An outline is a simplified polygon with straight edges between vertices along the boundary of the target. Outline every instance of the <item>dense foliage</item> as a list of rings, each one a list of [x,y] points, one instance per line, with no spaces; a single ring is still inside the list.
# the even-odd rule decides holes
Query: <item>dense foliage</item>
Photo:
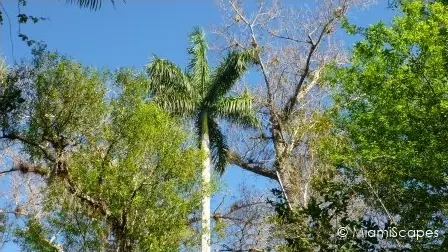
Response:
[[[74,61],[42,49],[34,51],[34,61],[9,67],[0,61],[0,169],[2,197],[11,201],[0,204],[0,244],[10,238],[25,251],[174,251],[199,248],[199,233],[203,252],[210,251],[214,231],[224,238],[223,251],[256,251],[260,248],[268,251],[448,251],[448,140],[448,6],[445,1],[389,1],[399,13],[388,26],[381,22],[365,28],[352,25],[345,16],[349,3],[344,1],[329,2],[317,13],[320,20],[312,20],[310,29],[293,35],[282,25],[284,12],[276,16],[277,4],[268,5],[272,10],[264,12],[262,0],[256,15],[245,14],[239,1],[228,1],[235,15],[223,34],[230,36],[231,46],[214,69],[208,62],[208,45],[203,31],[197,27],[190,35],[189,62],[185,70],[168,60],[155,56],[146,67],[146,73],[123,68],[113,73],[85,67]],[[227,212],[221,212],[211,210],[210,197],[211,167],[222,175],[229,163],[279,183],[268,202],[247,197],[229,204]],[[361,40],[354,45],[348,62],[328,44],[323,43],[339,24],[350,34],[360,36]],[[259,70],[265,83],[259,90],[253,86],[245,87],[241,93],[235,92],[237,84],[252,64]],[[102,1],[69,1],[83,7],[98,9]],[[235,125],[245,128],[238,137],[225,135],[224,130]],[[34,16],[19,14],[18,23],[43,20]],[[250,36],[231,36],[227,33],[238,26]],[[393,230],[406,230],[406,236],[389,233]],[[37,42],[20,35],[30,46]],[[190,128],[195,134],[185,134],[184,128]],[[249,94],[249,88],[257,92],[256,98]],[[274,38],[289,42],[275,44]],[[259,113],[253,114],[253,101]],[[297,34],[309,38],[303,42]],[[227,223],[233,223],[234,227],[226,229]],[[372,236],[362,231],[374,231]],[[19,7],[27,2],[19,0]]]
[[[439,3],[424,4],[418,0],[402,5],[404,15],[395,18],[390,28],[381,22],[365,29],[357,27],[347,26],[349,32],[358,32],[364,36],[364,40],[355,45],[350,66],[342,68],[333,68],[328,75],[337,88],[334,98],[333,115],[335,127],[332,131],[334,135],[345,138],[344,144],[339,145],[333,153],[332,160],[337,166],[335,179],[340,185],[334,189],[335,182],[329,182],[325,185],[317,208],[314,200],[300,213],[305,212],[307,218],[317,219],[318,228],[313,228],[311,242],[318,248],[325,248],[332,237],[320,236],[318,230],[326,225],[335,235],[337,226],[369,225],[371,229],[387,229],[394,226],[399,229],[412,230],[438,230],[445,233],[447,218],[448,173],[448,150],[446,146],[448,135],[448,7]],[[381,243],[380,248],[402,250],[406,248],[416,251],[441,251],[440,245],[445,241],[442,235],[420,239],[409,237],[393,239],[389,237],[387,243]],[[348,223],[346,218],[349,201],[343,200],[348,195],[362,199],[371,211],[361,214],[358,223]],[[300,238],[295,244],[301,242],[299,247],[307,247]],[[330,199],[336,195],[343,198],[336,201]],[[337,248],[341,249],[348,245],[339,243]],[[324,221],[332,216],[332,222]],[[347,188],[354,191],[347,194]],[[328,212],[328,207],[336,209]],[[378,243],[379,237],[372,244]]]
[[[2,98],[14,99],[9,90],[23,90],[16,102],[8,102],[9,106],[2,106],[2,143],[17,143],[24,155],[11,164],[10,172],[19,171],[25,176],[31,173],[39,175],[48,186],[41,191],[45,199],[41,203],[43,213],[27,210],[24,219],[26,227],[16,229],[16,236],[23,249],[31,251],[55,251],[58,244],[68,251],[83,251],[104,250],[126,251],[137,250],[160,251],[175,250],[193,234],[188,218],[199,209],[201,153],[186,144],[187,136],[180,129],[180,125],[157,107],[144,100],[147,82],[143,75],[125,69],[111,75],[97,70],[82,67],[79,63],[51,54],[45,54],[37,57],[33,65],[10,70],[1,85]]]
[[[340,170],[351,176],[360,176],[369,182],[376,192],[392,216],[400,216],[399,225],[408,228],[435,228],[445,225],[448,183],[447,177],[448,153],[445,142],[448,137],[448,7],[438,3],[425,5],[418,1],[403,5],[404,16],[395,18],[390,29],[381,23],[364,30],[365,40],[356,45],[350,67],[336,72],[334,78],[340,85],[340,92],[335,96],[338,110],[337,119],[339,133],[349,136],[350,144],[338,158]],[[372,204],[376,204],[381,210],[380,202],[372,199]]]

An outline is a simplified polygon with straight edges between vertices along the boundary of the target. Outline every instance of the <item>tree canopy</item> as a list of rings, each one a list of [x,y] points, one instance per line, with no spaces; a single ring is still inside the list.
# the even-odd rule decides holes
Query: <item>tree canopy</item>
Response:
[[[448,42],[448,9],[446,5],[436,2],[426,4],[420,1],[411,1],[402,5],[403,15],[393,19],[390,28],[383,23],[378,23],[366,28],[352,26],[344,19],[343,24],[348,33],[362,35],[363,39],[355,44],[349,66],[328,65],[324,78],[334,86],[332,105],[322,123],[331,125],[328,136],[319,141],[319,152],[324,161],[334,164],[334,169],[326,170],[314,178],[313,185],[317,193],[312,196],[307,206],[291,210],[286,208],[284,199],[278,191],[279,202],[275,203],[279,223],[287,242],[284,250],[293,251],[335,250],[340,251],[439,251],[446,249],[447,239],[442,233],[446,228],[448,184],[448,150],[445,145],[448,134]],[[389,235],[361,236],[359,230],[388,231],[417,230],[430,231],[432,235],[418,238],[412,235],[398,236]],[[342,226],[349,234],[345,237],[334,236]]]
[[[48,187],[43,187],[40,193],[46,198],[41,203],[43,214],[29,209],[22,210],[26,228],[18,227],[15,231],[24,250],[35,251],[55,251],[58,246],[63,246],[65,250],[91,251],[100,249],[120,251],[142,250],[158,251],[175,250],[194,235],[188,219],[198,210],[201,196],[199,184],[200,180],[201,152],[186,143],[187,135],[183,133],[179,124],[156,106],[144,100],[147,78],[128,70],[122,70],[112,74],[85,67],[74,61],[49,53],[37,57],[33,65],[9,70],[1,84],[2,96],[16,90],[22,90],[21,99],[15,101],[14,106],[2,107],[2,130],[1,140],[4,148],[11,143],[19,144],[19,150],[27,154],[12,162],[10,169],[2,172],[18,172],[26,176],[37,174]]]
[[[380,196],[387,203],[387,207],[392,214],[399,214],[403,223],[425,225],[433,216],[438,219],[444,208],[448,188],[447,179],[448,151],[445,146],[448,135],[448,109],[447,105],[448,91],[448,38],[447,34],[448,18],[448,7],[438,3],[430,4],[425,7],[421,2],[416,1],[403,6],[404,16],[395,18],[390,29],[381,23],[364,30],[365,40],[355,45],[350,67],[335,72],[335,79],[340,86],[340,90],[335,96],[339,132],[348,136],[351,143],[340,157],[341,169],[348,173],[353,172],[364,177],[376,186]]]
[[[189,35],[188,62],[184,68],[165,58],[153,56],[142,71],[126,68],[113,71],[87,67],[72,59],[50,51],[24,34],[18,35],[33,48],[31,60],[9,65],[0,59],[0,244],[13,243],[25,251],[213,251],[448,251],[448,189],[448,6],[446,0],[393,0],[383,3],[397,14],[389,23],[379,22],[364,28],[351,22],[349,13],[353,6],[367,6],[370,1],[356,0],[317,1],[311,8],[267,0],[256,1],[223,0],[220,6],[225,14],[224,24],[213,32],[216,39],[212,47],[222,49],[213,60],[204,30],[196,27]],[[211,180],[213,168],[219,178],[230,164],[266,178],[253,184],[249,176],[238,189],[218,195],[213,205],[211,198],[217,190]],[[360,39],[347,51],[333,39],[340,28]],[[97,10],[105,0],[66,0],[83,8]],[[28,1],[18,0],[18,23],[37,22],[42,18],[21,13],[20,8]],[[242,80],[247,72],[249,84]]]

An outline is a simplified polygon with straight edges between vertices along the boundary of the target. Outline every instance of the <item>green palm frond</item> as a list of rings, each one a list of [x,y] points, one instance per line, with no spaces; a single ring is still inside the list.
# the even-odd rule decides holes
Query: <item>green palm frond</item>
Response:
[[[197,107],[197,101],[193,92],[188,78],[178,66],[167,60],[154,56],[153,60],[147,65],[147,71],[150,81],[150,91],[153,101],[166,111],[173,114],[181,116],[189,116],[193,114]]]
[[[245,127],[255,127],[259,126],[259,122],[257,118],[253,112],[252,105],[253,97],[245,90],[241,96],[233,97],[226,97],[219,100],[214,104],[212,106],[212,114],[215,116],[220,117],[234,123],[241,125]]]
[[[211,156],[212,161],[214,165],[215,170],[222,175],[228,162],[227,163],[228,157],[228,146],[226,142],[226,138],[221,131],[218,124],[212,117],[208,116],[207,120],[208,124],[208,131],[210,144]],[[195,127],[198,136],[202,136],[203,132],[202,131],[202,118],[203,114],[199,113],[195,118]],[[201,139],[198,139],[198,146],[200,146]]]
[[[84,8],[88,8],[93,10],[97,10],[101,8],[102,0],[66,0],[67,3],[72,4],[77,4],[79,7]],[[114,6],[115,2],[114,0],[111,0],[111,2]]]
[[[190,42],[190,47],[188,48],[188,52],[191,58],[188,67],[188,72],[190,76],[192,81],[200,92],[203,97],[205,94],[209,80],[210,71],[207,59],[207,55],[208,46],[207,42],[205,38],[205,34],[201,28],[196,27],[193,31],[189,36]]]
[[[189,117],[193,115],[197,109],[197,102],[189,97],[180,94],[173,93],[169,95],[160,95],[156,96],[151,100],[159,106],[164,110],[171,114],[182,116]]]
[[[246,51],[234,51],[230,52],[216,69],[214,72],[212,81],[210,89],[205,99],[205,103],[212,104],[221,98],[227,93],[231,90],[231,89],[242,76],[247,69],[248,65],[254,62],[255,58],[255,50],[250,50]]]
[[[197,144],[198,148],[201,148],[201,137],[203,132],[202,125],[202,113],[200,112],[193,118],[194,124],[194,128],[196,132],[197,137],[198,135],[198,140]]]
[[[191,87],[188,80],[186,76],[178,66],[171,62],[167,60],[154,56],[153,60],[147,65],[147,72],[151,81],[151,86],[150,88],[154,95],[170,93],[180,93],[187,94],[191,92]]]
[[[210,141],[212,161],[217,172],[222,175],[228,162],[228,146],[226,142],[226,138],[221,131],[218,124],[213,118],[208,118],[208,122]]]

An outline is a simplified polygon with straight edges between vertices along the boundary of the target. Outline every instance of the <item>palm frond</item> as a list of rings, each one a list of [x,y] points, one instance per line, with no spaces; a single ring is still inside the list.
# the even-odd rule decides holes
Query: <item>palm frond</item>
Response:
[[[190,94],[191,88],[188,79],[179,67],[173,63],[167,60],[154,56],[153,60],[147,65],[147,72],[149,76],[151,84],[150,87],[150,91],[156,96],[162,93],[177,93]]]
[[[189,36],[190,42],[190,47],[188,48],[188,52],[190,55],[190,61],[188,65],[188,72],[190,76],[192,81],[197,88],[200,92],[202,97],[204,96],[207,88],[209,79],[210,71],[207,59],[207,55],[208,46],[207,42],[205,38],[205,34],[201,28],[196,27],[193,31]]]
[[[198,100],[193,92],[188,78],[178,66],[167,60],[154,56],[154,58],[147,66],[147,71],[150,81],[149,89],[152,100],[154,102],[169,113],[181,116],[191,116],[197,107]]]
[[[226,142],[226,138],[221,131],[218,124],[213,118],[209,118],[208,121],[209,132],[211,149],[211,155],[215,170],[221,175],[224,173],[226,166],[228,162],[228,146]]]
[[[253,97],[245,90],[241,96],[233,97],[228,97],[222,98],[212,105],[212,116],[220,117],[231,122],[238,124],[245,127],[255,127],[259,126],[259,121],[255,115],[253,111],[252,106]]]
[[[102,0],[66,0],[67,3],[72,4],[77,4],[79,7],[84,8],[88,8],[93,10],[97,10],[101,8]],[[114,2],[116,1],[112,0],[111,1],[113,5],[116,3]]]
[[[228,148],[225,137],[220,130],[219,126],[215,120],[207,114],[208,118],[207,120],[208,122],[208,134],[209,134],[211,157],[215,170],[222,175],[225,170],[227,163],[229,153]],[[200,145],[200,136],[203,134],[202,129],[202,119],[203,113],[198,113],[194,120],[195,122],[195,128],[199,137],[198,147]]]
[[[203,131],[202,126],[202,114],[200,111],[194,118],[194,128],[198,137],[197,147],[200,148],[201,148],[201,138]]]
[[[247,69],[248,65],[255,61],[255,50],[249,50],[245,51],[233,51],[228,54],[214,72],[213,77],[211,81],[211,86],[209,91],[205,99],[205,103],[212,104],[218,100],[225,96],[242,76]]]
[[[181,94],[171,93],[173,94],[167,95],[167,94],[156,96],[151,100],[168,113],[179,116],[188,117],[192,116],[195,112],[197,107],[195,100]]]

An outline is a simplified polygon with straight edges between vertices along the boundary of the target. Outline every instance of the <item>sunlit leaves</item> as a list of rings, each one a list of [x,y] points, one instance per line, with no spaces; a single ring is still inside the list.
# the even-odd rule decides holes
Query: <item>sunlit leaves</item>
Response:
[[[446,198],[448,186],[447,175],[448,155],[445,140],[448,136],[448,112],[445,106],[448,90],[448,38],[446,30],[448,26],[448,6],[438,3],[427,3],[424,8],[422,1],[411,1],[403,5],[404,16],[395,17],[390,28],[381,22],[363,30],[364,40],[356,44],[350,66],[332,72],[331,78],[340,90],[334,96],[338,112],[335,118],[339,132],[351,140],[344,153],[337,154],[338,163],[346,170],[356,171],[358,175],[371,182],[385,206],[380,205],[376,195],[371,195],[373,204],[381,211],[387,209],[392,213],[400,216],[400,225],[427,228],[432,225],[435,227],[441,225],[441,220],[445,218]]]
[[[200,177],[202,153],[187,143],[188,136],[182,131],[179,123],[148,98],[149,82],[145,75],[128,69],[122,69],[112,74],[85,67],[75,61],[53,54],[45,53],[37,57],[33,66],[28,68],[26,90],[18,95],[26,100],[16,109],[23,119],[10,121],[2,126],[2,132],[19,134],[25,141],[17,146],[25,153],[21,160],[36,163],[50,169],[44,205],[46,215],[32,216],[26,220],[27,228],[19,227],[17,234],[24,249],[43,251],[50,251],[58,244],[62,244],[66,250],[116,250],[120,245],[120,251],[144,250],[150,247],[152,251],[177,250],[182,242],[193,235],[188,218],[198,210],[201,196]],[[9,81],[11,87],[17,87],[21,81]],[[65,170],[63,176],[57,173],[61,167]],[[50,238],[58,236],[57,242]],[[6,113],[12,113],[10,108]]]

